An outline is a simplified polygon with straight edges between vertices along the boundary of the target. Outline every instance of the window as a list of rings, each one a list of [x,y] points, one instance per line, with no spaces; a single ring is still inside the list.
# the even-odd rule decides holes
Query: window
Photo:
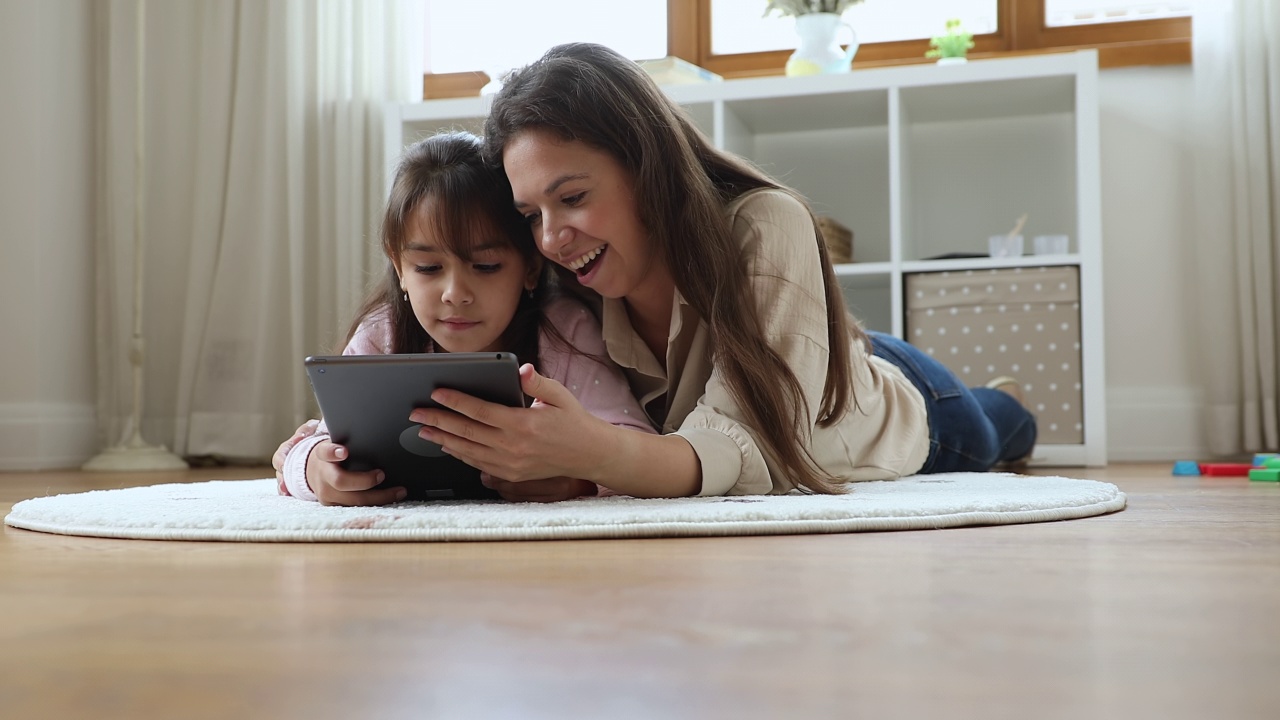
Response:
[[[843,16],[844,21],[854,28],[859,42],[865,44],[927,39],[938,33],[948,18],[959,18],[968,30],[976,35],[996,32],[998,28],[998,0],[870,0],[850,8]],[[725,55],[796,48],[793,17],[762,16],[765,0],[711,0],[711,55]],[[843,44],[848,39],[842,36],[840,40]],[[910,12],[902,11],[909,4]]]
[[[1046,27],[1054,27],[1184,17],[1189,17],[1191,13],[1191,1],[1177,2],[1104,2],[1097,0],[1045,0]]]
[[[428,0],[428,74],[424,80],[424,97],[473,96],[488,79],[483,70],[506,64],[522,64],[553,44],[573,40],[601,41],[636,59],[675,55],[727,78],[781,74],[794,43],[791,18],[762,18],[766,0],[627,0],[626,4],[593,0],[495,0],[447,5],[443,0]],[[867,0],[845,13],[860,42],[854,68],[923,63],[930,36],[940,32],[946,19],[957,16],[976,37],[970,57],[978,58],[1098,47],[1101,67],[1191,62],[1191,0]],[[457,28],[487,27],[479,43],[476,35]],[[502,22],[485,22],[499,16]]]
[[[672,53],[668,28],[677,23],[668,17],[669,10],[691,6],[695,0],[628,0],[622,3],[593,0],[482,0],[475,2],[425,0],[426,12],[423,97],[433,98],[475,95],[488,80],[488,73],[501,71],[535,60],[546,48],[563,42],[588,41],[606,44],[633,59],[661,58]],[[685,18],[680,24],[686,34],[694,26]]]
[[[492,69],[505,70],[535,60],[546,48],[560,43],[586,40],[605,44],[634,59],[660,58],[667,55],[667,0],[631,0],[616,3],[597,0],[487,0],[483,2],[445,2],[437,0],[427,2],[426,20],[427,32],[425,68],[433,73],[453,73]]]

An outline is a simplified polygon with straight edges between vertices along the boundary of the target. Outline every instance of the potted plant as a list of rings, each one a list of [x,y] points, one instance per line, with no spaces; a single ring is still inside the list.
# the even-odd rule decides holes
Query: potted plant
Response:
[[[857,35],[851,26],[841,21],[841,15],[849,8],[865,0],[767,0],[764,17],[776,12],[781,17],[794,16],[799,43],[796,50],[787,61],[785,72],[789,76],[835,73],[847,73],[858,47]],[[847,48],[842,50],[835,39],[841,29],[847,30],[850,37]]]
[[[925,57],[930,58],[936,58],[939,65],[966,63],[967,51],[975,46],[972,34],[963,29],[960,19],[947,19],[944,34],[933,37],[930,41],[930,50],[926,52]]]

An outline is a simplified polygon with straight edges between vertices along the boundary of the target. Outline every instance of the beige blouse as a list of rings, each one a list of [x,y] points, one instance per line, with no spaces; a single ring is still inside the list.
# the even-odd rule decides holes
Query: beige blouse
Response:
[[[818,427],[813,416],[820,407],[829,356],[822,274],[812,221],[803,205],[785,192],[767,189],[747,193],[727,206],[735,233],[748,253],[752,283],[768,340],[794,371],[803,390],[811,415],[802,419],[802,431],[819,466],[833,476],[849,481],[889,479],[918,472],[929,451],[927,416],[922,395],[895,365],[869,355],[857,340],[852,351],[857,407],[829,427]],[[785,493],[795,487],[765,453],[713,362],[708,327],[677,290],[669,332],[666,372],[631,326],[622,300],[604,299],[603,328],[608,354],[621,366],[650,420],[663,433],[677,433],[690,443],[700,460],[702,475],[701,495]]]

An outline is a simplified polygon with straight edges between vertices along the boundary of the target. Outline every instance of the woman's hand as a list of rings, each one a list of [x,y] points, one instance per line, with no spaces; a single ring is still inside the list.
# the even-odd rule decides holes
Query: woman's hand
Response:
[[[556,502],[586,496],[595,496],[599,489],[596,484],[586,480],[562,477],[513,482],[491,477],[487,474],[482,474],[481,481],[484,485],[496,491],[505,500],[512,502]]]
[[[432,395],[433,400],[448,409],[420,408],[411,413],[410,419],[425,426],[419,433],[423,438],[441,445],[447,453],[500,480],[508,493],[516,494],[511,485],[534,480],[578,478],[593,480],[602,476],[611,457],[612,433],[630,433],[635,431],[619,429],[590,414],[562,384],[538,374],[530,364],[520,368],[522,390],[535,399],[530,408],[514,408],[487,402],[454,390],[438,389]]]
[[[442,446],[445,452],[489,474],[499,493],[510,500],[540,498],[558,500],[579,495],[589,481],[616,493],[636,497],[682,497],[696,494],[701,486],[701,467],[697,454],[686,439],[677,434],[658,435],[617,427],[588,413],[562,384],[539,375],[527,364],[520,369],[522,391],[536,399],[529,408],[514,408],[486,402],[454,390],[436,389],[431,398],[445,408],[420,408],[412,412],[409,419],[424,426],[418,435]],[[540,483],[526,489],[514,487],[531,482]]]
[[[374,488],[386,478],[381,470],[356,472],[343,469],[340,464],[347,456],[346,448],[329,440],[317,442],[307,459],[306,468],[307,483],[322,505],[369,506],[390,504],[404,499],[408,491],[402,487]]]

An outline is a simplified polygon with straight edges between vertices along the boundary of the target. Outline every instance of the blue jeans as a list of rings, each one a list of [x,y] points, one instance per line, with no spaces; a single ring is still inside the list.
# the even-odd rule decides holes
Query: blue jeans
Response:
[[[887,334],[869,331],[873,354],[897,365],[924,396],[928,417],[930,449],[921,473],[984,471],[991,469],[997,462],[1021,459],[1033,450],[1037,432],[1034,416],[1009,394],[989,388],[966,388],[957,376],[939,362],[909,343]]]

